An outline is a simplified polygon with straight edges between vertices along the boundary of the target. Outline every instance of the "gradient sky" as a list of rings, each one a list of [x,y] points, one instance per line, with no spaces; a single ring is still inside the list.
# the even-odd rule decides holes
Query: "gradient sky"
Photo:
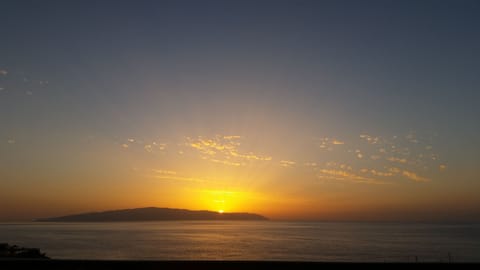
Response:
[[[11,221],[92,211],[150,206],[196,209],[257,212],[273,219],[479,222],[480,212],[480,105],[480,1],[181,1],[14,1],[0,2],[0,221]]]

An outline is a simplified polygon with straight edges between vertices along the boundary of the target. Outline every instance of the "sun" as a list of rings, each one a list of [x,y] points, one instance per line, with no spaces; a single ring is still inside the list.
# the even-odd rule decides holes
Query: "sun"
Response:
[[[223,211],[225,210],[222,209],[218,210],[219,211],[217,212],[221,214],[225,212]]]

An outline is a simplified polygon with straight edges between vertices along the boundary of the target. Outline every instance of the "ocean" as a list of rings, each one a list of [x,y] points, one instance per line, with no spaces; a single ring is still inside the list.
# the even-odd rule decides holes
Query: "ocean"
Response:
[[[401,224],[397,223],[353,223],[307,222],[253,221],[164,221],[158,222],[78,223],[0,223],[0,243],[7,243],[25,247],[38,248],[48,256],[55,259],[152,260],[258,260],[291,261],[360,262],[480,262],[480,225]]]

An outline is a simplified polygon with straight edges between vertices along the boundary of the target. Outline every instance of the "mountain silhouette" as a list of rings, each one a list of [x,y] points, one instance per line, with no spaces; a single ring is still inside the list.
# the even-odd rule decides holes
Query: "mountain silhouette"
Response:
[[[197,211],[182,209],[147,207],[148,208],[125,209],[100,212],[94,212],[48,218],[43,218],[34,220],[38,222],[108,222],[131,221],[156,221],[179,220],[269,220],[266,217],[252,213],[221,213],[203,210]]]

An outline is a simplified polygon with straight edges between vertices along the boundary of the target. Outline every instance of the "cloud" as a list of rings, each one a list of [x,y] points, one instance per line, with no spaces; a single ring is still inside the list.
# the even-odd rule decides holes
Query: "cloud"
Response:
[[[167,144],[166,143],[162,143],[152,142],[152,145],[156,147],[160,150],[165,150],[167,146]]]
[[[241,137],[242,136],[235,135],[231,135],[229,136],[223,136],[223,138],[227,140],[231,140],[240,139]]]
[[[325,137],[315,139],[315,145],[321,149],[330,151],[332,157],[336,157],[336,160],[332,160],[316,168],[317,172],[324,170],[320,175],[322,177],[334,177],[352,181],[369,181],[358,177],[362,177],[378,181],[378,179],[392,181],[393,177],[398,178],[407,178],[414,181],[430,181],[431,168],[438,168],[442,172],[446,167],[434,150],[432,139],[428,140],[421,140],[413,131],[405,134],[388,137],[374,136],[363,133],[358,136],[356,140],[346,141]],[[353,165],[361,165],[361,168],[355,169],[341,165],[349,162]],[[342,143],[350,146],[348,149],[336,147],[336,145]],[[349,173],[342,175],[340,172]]]
[[[344,141],[333,138],[325,137],[321,138],[316,138],[315,141],[316,141],[315,144],[321,149],[325,149],[329,151],[331,151],[333,150],[333,146],[338,145],[344,145],[345,143]]]
[[[361,134],[360,137],[363,140],[367,141],[367,143],[372,144],[378,144],[381,140],[381,138],[379,137],[375,137],[365,134]]]
[[[162,179],[180,181],[191,182],[200,183],[204,183],[208,182],[203,179],[199,178],[190,177],[186,177],[170,175],[154,175],[153,177],[158,179]]]
[[[162,143],[152,142],[151,144],[147,143],[143,145],[144,150],[150,153],[152,153],[156,151],[164,151],[166,149],[167,145],[167,143]]]
[[[175,171],[169,170],[155,169],[153,170],[152,171],[161,175],[175,175],[178,173]]]
[[[418,182],[426,182],[430,181],[430,179],[423,177],[420,176],[413,172],[403,170],[402,175],[410,179],[411,180]]]
[[[186,137],[187,142],[184,145],[197,150],[202,155],[202,159],[209,160],[216,163],[221,163],[226,165],[239,166],[244,166],[247,164],[243,161],[269,161],[273,158],[269,156],[263,156],[250,152],[240,152],[238,148],[241,144],[239,140],[243,137],[234,135],[224,136],[217,135],[212,138],[201,138],[203,137],[194,138]]]
[[[211,179],[195,177],[190,177],[182,175],[182,174],[172,170],[155,169],[151,171],[154,172],[154,175],[145,175],[148,177],[152,177],[152,178],[168,180],[185,182],[202,183],[213,183],[217,184],[220,182]]]
[[[136,139],[131,137],[126,139],[124,143],[120,145],[124,148],[130,148],[134,149],[138,147],[139,149],[140,147],[144,150],[149,153],[154,153],[158,151],[164,151],[167,147],[168,143],[159,143],[154,141],[150,143],[146,142],[142,141],[144,140]]]
[[[241,154],[235,151],[230,151],[230,155],[234,157],[236,157],[249,160],[269,161],[272,160],[272,157],[268,156],[259,156],[252,153],[251,152],[247,154]]]
[[[14,144],[17,142],[13,139],[8,139],[7,143],[10,144]]]
[[[237,136],[217,136],[212,139],[205,139],[201,137],[194,139],[187,137],[187,141],[186,145],[195,149],[199,151],[204,154],[211,155],[215,155],[219,152],[224,152],[226,153],[230,151],[234,151],[239,144],[240,143],[236,141],[239,139]]]
[[[373,175],[383,177],[389,177],[395,175],[391,172],[385,172],[377,171],[373,169],[372,168],[369,172]]]
[[[383,181],[371,178],[358,175],[347,171],[339,170],[332,170],[322,169],[318,171],[317,177],[321,179],[327,179],[345,181],[357,183],[372,184],[387,184],[389,183]]]
[[[281,160],[280,162],[280,166],[287,168],[289,168],[293,167],[296,163],[297,162],[285,160]]]
[[[400,169],[395,167],[392,167],[387,170],[390,172],[396,174],[400,173],[402,171]]]
[[[407,163],[407,160],[403,158],[390,157],[386,159],[388,160],[388,161],[400,163],[404,164]]]
[[[350,170],[351,172],[352,168],[350,165],[341,163],[333,162],[327,162],[325,163],[326,167],[335,168],[339,168],[343,170]]]
[[[8,74],[8,71],[4,69],[0,69],[0,75],[5,76]]]
[[[226,160],[220,160],[214,159],[210,159],[211,162],[218,163],[231,166],[236,166],[236,167],[240,166],[244,166],[247,164],[238,162],[233,162]]]

